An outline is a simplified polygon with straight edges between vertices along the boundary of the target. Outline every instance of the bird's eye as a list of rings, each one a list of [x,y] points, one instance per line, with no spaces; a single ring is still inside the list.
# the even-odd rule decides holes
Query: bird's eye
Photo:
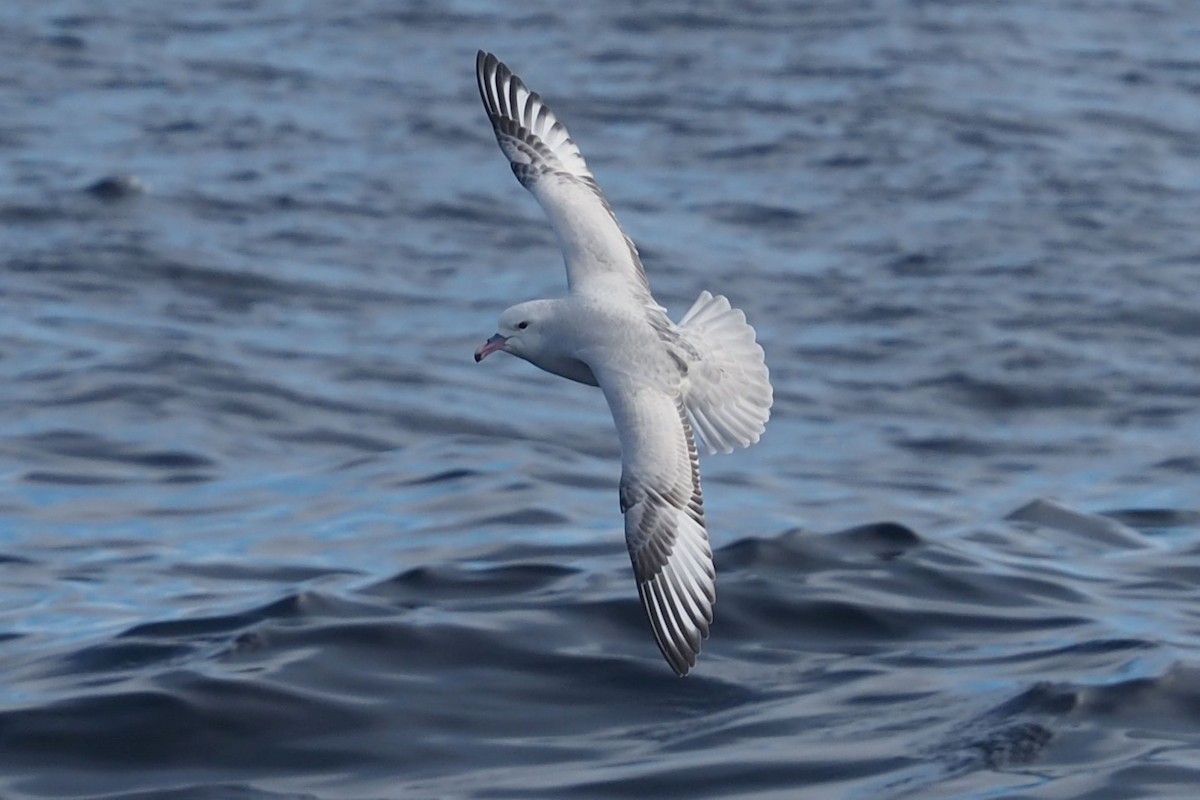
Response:
[[[518,329],[523,330],[527,328],[529,324],[527,321],[521,321],[517,326]]]

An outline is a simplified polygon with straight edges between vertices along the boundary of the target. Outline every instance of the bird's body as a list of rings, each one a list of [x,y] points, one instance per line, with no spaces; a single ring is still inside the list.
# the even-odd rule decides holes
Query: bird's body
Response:
[[[680,676],[688,673],[709,630],[715,598],[715,573],[705,524],[695,432],[712,452],[756,443],[770,414],[772,392],[761,348],[743,314],[722,297],[704,292],[677,325],[653,298],[636,247],[620,227],[577,147],[545,103],[493,55],[480,52],[477,61],[478,87],[499,142],[520,182],[535,196],[549,218],[564,253],[569,291],[564,298],[527,301],[502,312],[498,333],[476,351],[477,362],[494,351],[506,351],[554,374],[603,390],[621,441],[623,468],[619,494],[627,541],[642,602],[663,655]]]

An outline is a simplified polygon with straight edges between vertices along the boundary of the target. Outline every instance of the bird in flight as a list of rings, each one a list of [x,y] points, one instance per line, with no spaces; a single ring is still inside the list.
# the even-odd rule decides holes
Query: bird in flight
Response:
[[[677,324],[653,298],[636,246],[624,232],[574,141],[541,97],[492,54],[479,51],[476,66],[479,92],[500,146],[518,180],[535,197],[549,219],[564,255],[569,290],[563,298],[532,300],[508,308],[500,315],[498,331],[474,352],[477,363],[493,352],[508,352],[550,373],[602,389],[616,425],[623,458],[619,494],[627,544],[641,601],[662,654],[678,676],[686,675],[695,663],[713,619],[715,572],[705,521],[696,437],[713,454],[759,442],[774,398],[762,349],[742,311],[732,308],[727,298],[704,291]]]

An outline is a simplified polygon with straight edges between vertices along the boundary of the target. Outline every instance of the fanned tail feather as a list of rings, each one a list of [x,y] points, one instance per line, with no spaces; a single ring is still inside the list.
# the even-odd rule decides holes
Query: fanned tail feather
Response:
[[[699,359],[690,364],[685,389],[685,403],[696,433],[709,452],[730,452],[737,446],[746,447],[759,441],[770,415],[773,393],[762,347],[756,341],[754,328],[748,324],[744,312],[732,307],[727,298],[704,291],[681,320],[679,329],[700,355]]]

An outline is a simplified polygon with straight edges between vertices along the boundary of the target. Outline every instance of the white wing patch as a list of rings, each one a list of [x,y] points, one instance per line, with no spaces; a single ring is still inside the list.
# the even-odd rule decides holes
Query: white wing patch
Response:
[[[536,92],[530,91],[519,77],[493,55],[480,51],[477,57],[477,77],[480,93],[500,146],[519,181],[533,194],[547,215],[563,251],[571,291],[611,293],[616,286],[646,301],[651,301],[648,283],[635,245],[623,231],[580,152],[564,126]]]
[[[759,441],[770,415],[773,393],[762,347],[757,343],[754,328],[747,323],[743,311],[733,308],[725,297],[704,291],[681,320],[678,330],[697,352],[699,359],[691,362],[684,383],[684,399],[697,433],[710,453],[732,451],[735,446],[746,447]]]

